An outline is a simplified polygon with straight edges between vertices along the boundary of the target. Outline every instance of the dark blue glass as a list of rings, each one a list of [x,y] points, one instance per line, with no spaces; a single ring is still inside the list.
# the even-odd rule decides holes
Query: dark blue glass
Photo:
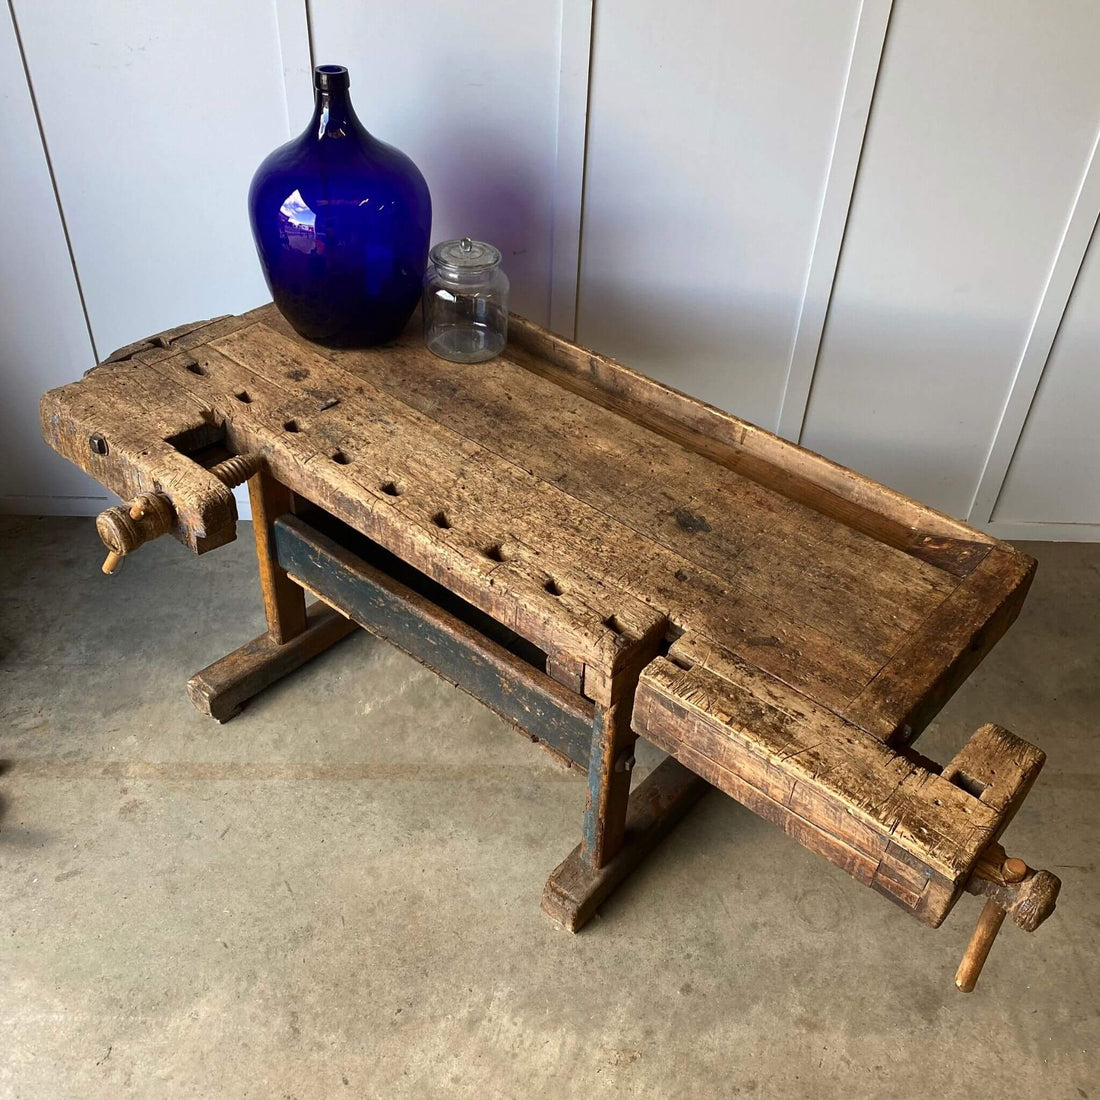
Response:
[[[309,127],[297,138],[271,153],[257,169],[249,193],[250,222],[267,282],[277,307],[298,332],[312,340],[336,346],[366,346],[388,341],[401,332],[419,301],[431,227],[431,199],[425,180],[413,162],[400,151],[372,137],[358,120],[350,104],[348,70],[337,65],[315,69],[316,107]]]

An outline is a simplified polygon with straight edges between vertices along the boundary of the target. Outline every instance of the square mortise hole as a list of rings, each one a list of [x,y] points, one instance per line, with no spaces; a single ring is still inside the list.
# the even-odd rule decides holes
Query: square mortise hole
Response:
[[[388,495],[396,497],[402,495],[404,487],[395,481],[389,481],[381,484],[381,491]]]
[[[492,544],[484,549],[484,554],[491,560],[498,562],[504,562],[510,560],[512,555],[500,544]]]
[[[625,634],[625,627],[615,614],[613,614],[604,620],[604,625],[617,634]]]
[[[442,529],[449,529],[453,526],[445,511],[440,511],[432,516],[432,520],[433,524]]]
[[[252,399],[250,395],[246,390],[243,390],[238,392],[234,395],[237,400],[243,403],[247,404],[251,403]]]
[[[554,596],[561,596],[563,593],[563,589],[559,583],[551,577],[546,582],[544,586],[545,590],[550,594]]]
[[[284,430],[289,433],[297,433],[301,431],[299,423],[296,420],[292,419],[285,422],[283,426]]]
[[[341,450],[336,450],[331,456],[332,461],[340,465],[349,465],[351,461],[350,457],[344,452]]]
[[[186,370],[195,375],[200,376],[205,376],[207,372],[206,365],[194,360],[192,360],[186,363]]]
[[[987,788],[988,785],[961,771],[951,776],[950,782],[972,796],[979,799]]]

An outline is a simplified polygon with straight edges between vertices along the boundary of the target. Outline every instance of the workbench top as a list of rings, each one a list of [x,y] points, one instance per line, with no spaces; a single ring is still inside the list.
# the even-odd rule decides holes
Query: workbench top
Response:
[[[189,328],[125,349],[81,381],[43,398],[43,426],[52,444],[122,496],[159,489],[171,495],[181,520],[177,535],[200,552],[232,537],[232,497],[203,467],[218,452],[260,453],[275,477],[545,650],[551,659],[574,663],[593,697],[631,661],[646,662],[676,639],[737,656],[882,740],[911,740],[1008,625],[1025,593],[1035,563],[1010,547],[832,463],[516,318],[505,355],[482,365],[457,365],[435,358],[423,347],[417,325],[391,347],[336,351],[305,342],[269,307]],[[106,455],[88,445],[93,434],[105,440]]]

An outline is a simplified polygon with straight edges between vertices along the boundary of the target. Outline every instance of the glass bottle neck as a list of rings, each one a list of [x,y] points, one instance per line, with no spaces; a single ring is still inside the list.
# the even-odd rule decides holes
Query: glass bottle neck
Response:
[[[315,108],[309,129],[318,140],[345,137],[355,130],[362,128],[352,106],[347,89],[334,89],[328,90],[318,89],[315,94]]]

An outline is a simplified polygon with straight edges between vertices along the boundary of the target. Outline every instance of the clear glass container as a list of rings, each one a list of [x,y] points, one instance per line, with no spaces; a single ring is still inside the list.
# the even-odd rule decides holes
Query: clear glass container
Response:
[[[430,252],[430,261],[425,274],[422,300],[425,344],[434,354],[452,362],[473,363],[486,361],[502,353],[507,337],[509,281],[500,266],[501,253],[493,245],[467,238],[438,243]]]

